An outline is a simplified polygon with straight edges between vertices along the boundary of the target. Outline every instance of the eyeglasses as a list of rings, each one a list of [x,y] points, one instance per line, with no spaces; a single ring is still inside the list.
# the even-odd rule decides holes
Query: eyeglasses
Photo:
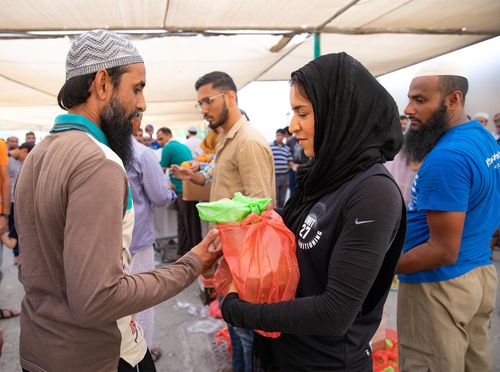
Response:
[[[207,97],[199,101],[195,104],[195,108],[200,112],[201,112],[203,108],[208,108],[217,97],[224,96],[225,94],[225,92],[218,95],[210,97]]]
[[[495,119],[494,120],[495,123],[500,123],[500,118],[497,118]]]

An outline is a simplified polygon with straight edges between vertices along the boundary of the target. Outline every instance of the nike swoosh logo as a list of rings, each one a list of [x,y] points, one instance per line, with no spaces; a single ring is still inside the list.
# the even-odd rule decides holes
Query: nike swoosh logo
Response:
[[[374,220],[369,220],[361,221],[357,219],[359,218],[356,218],[355,223],[357,225],[369,223],[376,221]]]

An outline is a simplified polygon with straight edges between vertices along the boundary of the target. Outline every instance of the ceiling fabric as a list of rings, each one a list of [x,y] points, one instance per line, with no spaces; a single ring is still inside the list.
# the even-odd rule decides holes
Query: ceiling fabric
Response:
[[[108,28],[123,33],[134,42],[145,60],[147,75],[145,120],[157,126],[183,127],[200,122],[200,115],[194,108],[195,99],[194,82],[205,73],[218,69],[230,73],[239,89],[256,80],[288,80],[291,72],[313,59],[313,32],[320,33],[321,54],[344,51],[358,59],[376,76],[500,35],[500,0],[457,0],[452,3],[441,0],[215,0],[106,0],[5,0],[0,10],[0,129],[45,129],[51,128],[54,116],[62,112],[57,106],[56,97],[64,81],[65,57],[71,43],[78,32],[100,28]]]

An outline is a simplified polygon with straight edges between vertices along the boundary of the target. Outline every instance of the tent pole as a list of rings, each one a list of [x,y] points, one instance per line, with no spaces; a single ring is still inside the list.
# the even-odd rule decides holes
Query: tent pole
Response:
[[[314,33],[314,58],[316,58],[320,56],[321,55],[320,40],[320,33]]]

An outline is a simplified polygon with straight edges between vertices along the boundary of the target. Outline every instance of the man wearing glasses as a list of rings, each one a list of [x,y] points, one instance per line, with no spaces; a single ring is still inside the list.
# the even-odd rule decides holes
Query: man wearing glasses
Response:
[[[210,201],[214,201],[224,198],[232,198],[235,192],[240,192],[246,196],[260,198],[269,197],[275,200],[275,181],[273,157],[270,147],[264,138],[248,121],[238,108],[236,85],[230,76],[223,72],[214,71],[203,76],[194,84],[198,97],[196,107],[202,114],[204,119],[208,121],[209,127],[215,130],[221,130],[217,144],[215,160],[203,173],[195,173],[190,169],[173,166],[171,170],[175,176],[199,184],[212,183]],[[252,371],[252,349],[253,335],[252,331],[229,327],[233,349],[233,371]]]
[[[248,121],[238,108],[236,87],[231,77],[227,73],[215,71],[202,76],[195,84],[198,96],[198,101],[195,106],[202,114],[211,129],[216,130],[220,127],[220,134],[216,148],[216,154],[213,168],[207,173],[194,173],[193,169],[174,167],[170,169],[176,177],[200,184],[212,183],[210,201],[214,201],[224,198],[232,198],[235,192],[240,192],[247,196],[260,198],[267,197],[275,198],[274,164],[271,150],[265,139]]]

